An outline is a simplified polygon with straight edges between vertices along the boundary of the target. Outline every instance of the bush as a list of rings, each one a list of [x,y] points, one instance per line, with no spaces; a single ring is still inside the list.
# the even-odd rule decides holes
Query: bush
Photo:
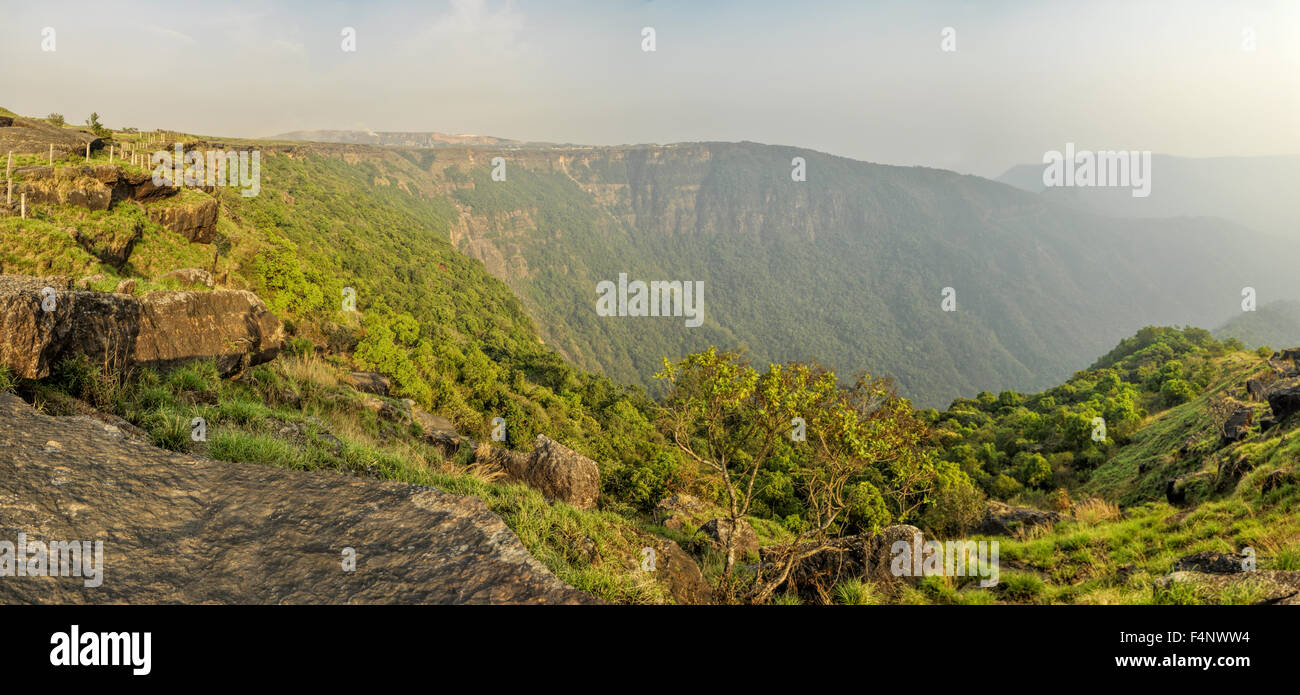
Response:
[[[1167,406],[1175,406],[1189,401],[1193,399],[1195,395],[1195,391],[1189,383],[1182,379],[1175,378],[1164,382],[1160,389],[1162,399]]]
[[[873,584],[857,579],[852,579],[837,585],[834,589],[834,599],[837,604],[844,605],[877,605],[882,603],[882,596]]]
[[[1005,474],[1000,474],[994,478],[989,490],[990,494],[999,499],[1009,499],[1022,490],[1021,484],[1013,478]]]
[[[967,480],[958,482],[941,484],[934,496],[934,502],[922,517],[922,524],[936,534],[943,536],[961,536],[978,524],[983,515],[985,507],[985,495]]]

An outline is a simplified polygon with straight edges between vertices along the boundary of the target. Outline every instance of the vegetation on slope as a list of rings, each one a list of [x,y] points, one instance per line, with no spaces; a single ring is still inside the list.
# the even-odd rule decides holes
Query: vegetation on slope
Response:
[[[264,152],[263,194],[252,199],[220,188],[221,215],[213,245],[192,244],[148,220],[148,204],[120,204],[103,213],[53,205],[29,220],[0,219],[0,267],[6,272],[90,277],[98,290],[132,278],[148,289],[168,286],[159,276],[178,267],[207,267],[224,285],[255,290],[287,321],[292,336],[286,356],[232,381],[218,380],[212,366],[199,364],[169,373],[109,374],[83,362],[64,363],[47,383],[15,383],[0,371],[0,388],[17,389],[52,413],[71,407],[56,394],[73,395],[141,426],[158,445],[227,460],[404,480],[483,497],[560,578],[615,602],[664,602],[665,589],[625,562],[656,536],[674,539],[701,559],[707,578],[722,584],[729,571],[758,584],[752,556],[739,563],[718,554],[691,526],[669,531],[652,514],[659,501],[678,492],[697,495],[720,516],[749,520],[768,549],[911,522],[940,537],[963,537],[980,517],[985,497],[1080,511],[1047,535],[1008,542],[1006,581],[992,591],[933,576],[908,589],[845,583],[834,594],[840,603],[899,602],[966,603],[1043,601],[1132,602],[1223,599],[1156,593],[1151,584],[1179,552],[1257,544],[1274,568],[1294,565],[1296,525],[1284,515],[1296,494],[1294,483],[1262,495],[1259,478],[1297,458],[1283,428],[1224,448],[1215,438],[1215,402],[1261,366],[1260,358],[1199,329],[1145,328],[1063,384],[1032,395],[1009,391],[955,400],[948,409],[911,412],[908,402],[881,390],[848,419],[815,415],[852,412],[852,408],[808,409],[812,434],[838,431],[846,448],[820,458],[780,436],[765,450],[744,441],[735,449],[755,484],[737,509],[735,490],[690,452],[711,426],[741,436],[747,418],[767,407],[752,387],[807,368],[798,364],[752,369],[739,354],[725,353],[724,364],[746,384],[723,400],[734,416],[677,429],[664,419],[681,400],[652,401],[645,393],[573,367],[540,341],[533,322],[507,286],[448,242],[463,206],[509,214],[522,194],[553,206],[536,214],[539,228],[591,240],[621,228],[590,219],[573,180],[512,169],[517,188],[495,188],[477,168],[458,175],[463,189],[452,199],[423,193],[407,176],[432,164],[422,153],[390,154],[380,163],[290,149]],[[524,448],[541,432],[597,460],[603,485],[600,511],[580,512],[518,485],[504,485],[466,449],[446,457],[407,428],[379,417],[337,379],[356,366],[391,376],[398,395],[454,419],[461,431],[483,438],[493,417],[507,418],[507,446]],[[1245,456],[1255,467],[1233,489],[1202,488],[1187,515],[1158,500],[1169,476],[1207,472],[1231,456]],[[566,268],[558,256],[545,265],[554,291],[595,266]],[[140,232],[127,263],[105,263],[95,252]],[[876,414],[888,402],[898,429],[856,429]],[[845,494],[828,522],[818,480]],[[662,349],[657,358],[681,354],[669,341],[637,341],[638,350]],[[192,417],[204,417],[211,429],[206,443],[188,437]],[[677,364],[716,367],[719,353],[709,349]],[[826,465],[862,458],[826,479]],[[723,190],[750,186],[718,173]],[[355,291],[357,312],[344,307],[345,287]],[[643,336],[630,326],[615,343]],[[791,603],[797,596],[776,594],[763,599]],[[889,439],[885,432],[914,432],[917,437]],[[770,320],[798,328],[778,312]]]

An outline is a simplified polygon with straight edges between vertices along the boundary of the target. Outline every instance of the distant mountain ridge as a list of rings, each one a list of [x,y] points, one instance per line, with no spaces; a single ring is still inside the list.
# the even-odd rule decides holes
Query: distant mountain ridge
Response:
[[[1074,187],[1044,188],[1042,177],[1044,164],[1024,164],[1011,167],[996,180],[1041,195],[1059,203],[1100,214],[1140,218],[1163,217],[1219,217],[1274,235],[1300,238],[1300,198],[1293,194],[1294,182],[1300,179],[1300,155],[1278,156],[1193,158],[1154,154],[1151,165],[1152,192],[1146,198],[1134,198],[1128,188]]]
[[[1213,331],[1214,336],[1219,339],[1236,338],[1248,347],[1253,348],[1268,346],[1278,349],[1294,345],[1300,345],[1300,300],[1280,300],[1259,306],[1257,310],[1252,312],[1243,312]]]
[[[308,131],[294,131],[273,136],[268,139],[355,144],[366,144],[384,146],[424,148],[454,145],[465,146],[504,146],[521,144],[520,141],[490,136],[474,134],[451,134],[435,132],[380,132],[349,130],[310,130]]]

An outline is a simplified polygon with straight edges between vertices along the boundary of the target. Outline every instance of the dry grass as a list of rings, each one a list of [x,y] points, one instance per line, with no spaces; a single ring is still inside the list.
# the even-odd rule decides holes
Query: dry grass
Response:
[[[286,375],[299,381],[309,381],[327,387],[337,386],[339,382],[335,369],[323,360],[313,355],[280,355],[276,361],[276,366]]]
[[[477,461],[462,469],[460,473],[476,479],[481,482],[491,484],[501,481],[508,476],[506,472],[501,466],[494,463],[481,462]]]
[[[1117,505],[1097,497],[1093,497],[1085,500],[1073,506],[1072,514],[1076,520],[1081,523],[1091,525],[1120,518],[1120,510]]]

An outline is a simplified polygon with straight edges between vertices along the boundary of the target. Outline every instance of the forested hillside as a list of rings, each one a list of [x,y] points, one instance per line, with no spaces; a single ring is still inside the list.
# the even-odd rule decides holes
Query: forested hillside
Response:
[[[574,362],[622,380],[647,384],[662,356],[677,356],[714,344],[745,347],[759,360],[817,359],[845,373],[862,370],[896,377],[904,393],[923,405],[942,406],[957,396],[987,389],[1047,387],[1145,324],[1216,325],[1238,310],[1242,287],[1255,287],[1261,297],[1287,296],[1300,282],[1281,259],[1297,249],[1217,219],[1127,220],[1089,215],[988,180],[933,169],[881,166],[798,149],[741,143],[502,152],[507,180],[492,181],[491,150],[440,150],[426,155],[437,193],[447,195],[463,213],[451,237],[462,250],[480,259],[521,296],[543,335]],[[678,318],[604,318],[593,311],[596,283],[615,279],[623,271],[630,279],[704,281],[705,325],[688,329]],[[807,182],[791,181],[792,158],[807,159]],[[955,289],[956,312],[941,311],[944,287]]]

